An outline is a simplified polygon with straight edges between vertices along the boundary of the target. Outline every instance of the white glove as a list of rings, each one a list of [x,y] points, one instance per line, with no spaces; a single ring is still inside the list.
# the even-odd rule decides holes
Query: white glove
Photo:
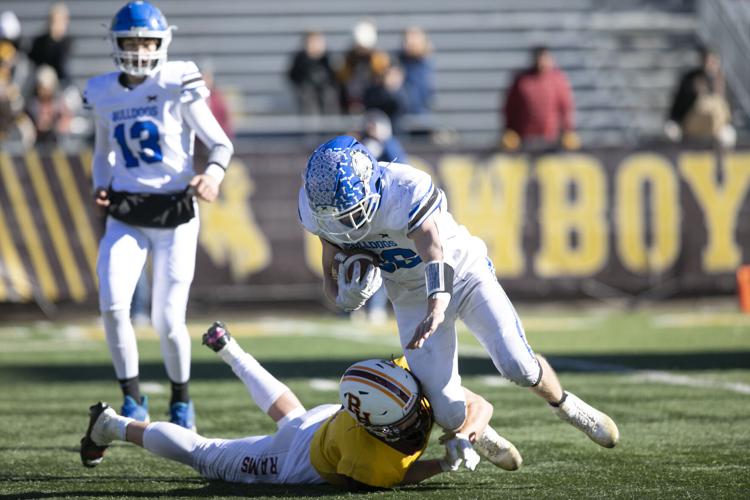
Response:
[[[368,269],[364,276],[360,278],[361,272],[360,263],[355,261],[351,281],[347,282],[346,277],[346,270],[343,263],[339,264],[337,281],[338,289],[338,293],[336,299],[336,305],[347,312],[359,309],[371,296],[375,294],[382,284],[382,279],[379,267],[373,265],[368,267]]]
[[[664,132],[667,138],[674,142],[679,142],[682,138],[682,131],[680,125],[673,121],[669,119],[664,125]]]
[[[453,471],[457,470],[463,460],[465,467],[473,472],[480,461],[480,457],[473,447],[467,436],[462,434],[456,434],[455,436],[444,443],[446,448],[446,457],[442,460],[446,461]]]

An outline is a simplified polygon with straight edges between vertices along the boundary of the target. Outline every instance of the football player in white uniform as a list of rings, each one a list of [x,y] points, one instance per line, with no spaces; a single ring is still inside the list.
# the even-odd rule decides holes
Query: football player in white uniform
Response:
[[[276,422],[278,430],[274,435],[248,437],[241,439],[209,439],[167,422],[145,423],[118,415],[103,402],[90,407],[89,427],[81,441],[80,456],[84,466],[93,467],[102,462],[107,446],[114,440],[128,441],[143,447],[155,454],[191,466],[206,478],[243,483],[309,484],[328,483],[354,489],[365,487],[385,488],[418,482],[442,472],[455,471],[463,464],[473,471],[481,459],[469,442],[476,440],[478,450],[499,467],[509,470],[520,468],[521,458],[514,446],[487,426],[492,413],[492,405],[479,396],[467,390],[468,416],[459,433],[445,437],[446,456],[438,460],[419,460],[427,446],[433,422],[429,401],[423,396],[419,383],[406,368],[404,360],[366,360],[354,364],[345,371],[339,386],[340,404],[322,405],[307,411],[288,387],[268,373],[254,357],[244,351],[221,323],[217,322],[203,335],[203,342],[220,356],[243,382],[256,405]]]
[[[562,388],[556,374],[544,358],[534,353],[528,344],[519,318],[496,277],[484,243],[456,222],[448,210],[444,193],[432,183],[430,176],[408,165],[378,163],[367,149],[352,137],[339,136],[319,146],[309,159],[298,199],[299,216],[304,227],[321,239],[325,294],[343,310],[357,310],[384,283],[395,312],[401,342],[411,370],[421,382],[434,410],[436,422],[448,431],[460,428],[466,416],[466,404],[457,367],[456,319],[461,318],[488,352],[500,374],[544,398],[558,416],[581,430],[601,446],[612,447],[618,442],[619,432],[613,420]],[[360,270],[358,261],[350,272],[339,263],[337,272],[332,268],[341,249],[366,251],[378,257],[378,266]]]
[[[187,428],[195,427],[194,409],[188,391],[190,368],[190,339],[184,322],[189,289],[193,278],[199,226],[196,197],[208,202],[215,200],[233,151],[232,144],[211,113],[205,100],[209,93],[196,65],[188,61],[166,61],[172,28],[158,9],[144,0],[129,3],[116,13],[110,25],[110,37],[117,71],[91,78],[85,90],[85,102],[95,116],[96,133],[92,167],[95,203],[107,216],[105,233],[100,243],[97,270],[99,281],[99,300],[107,341],[124,397],[123,414],[141,421],[148,421],[147,397],[140,394],[138,352],[129,312],[134,289],[150,252],[153,264],[152,322],[160,337],[162,354],[172,389],[170,408],[171,421]],[[196,133],[209,150],[208,164],[203,174],[196,174],[193,163],[193,146]]]

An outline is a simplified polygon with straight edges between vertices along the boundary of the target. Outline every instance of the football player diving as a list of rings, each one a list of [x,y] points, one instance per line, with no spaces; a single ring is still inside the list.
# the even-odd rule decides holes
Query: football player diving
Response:
[[[429,175],[406,164],[377,162],[369,151],[353,137],[338,136],[319,146],[309,158],[298,198],[298,210],[302,225],[321,240],[325,295],[341,309],[351,311],[360,308],[383,283],[394,309],[401,342],[410,369],[421,384],[432,406],[436,422],[449,433],[465,425],[468,404],[458,371],[456,321],[461,318],[488,353],[500,374],[544,399],[558,417],[579,429],[600,446],[614,447],[619,439],[619,432],[613,420],[568,391],[564,391],[555,372],[543,357],[534,353],[527,341],[520,319],[497,278],[485,244],[456,222],[448,210],[445,194],[432,181]],[[355,264],[350,278],[334,265],[342,251],[356,251],[368,252],[377,259],[377,265],[361,269]]]
[[[419,460],[427,446],[433,421],[430,404],[423,394],[418,380],[406,369],[403,357],[393,361],[374,359],[355,363],[344,372],[339,385],[340,404],[328,404],[306,410],[289,388],[266,371],[253,356],[243,350],[221,322],[215,322],[203,336],[203,343],[218,354],[244,383],[255,404],[276,422],[278,429],[275,434],[234,439],[211,439],[203,437],[193,431],[168,422],[145,423],[119,415],[104,402],[91,406],[88,430],[81,441],[80,454],[84,466],[93,467],[102,462],[105,451],[111,442],[118,440],[134,443],[159,456],[191,466],[205,478],[241,483],[307,484],[334,484],[348,489],[383,488],[416,483],[440,473],[458,470],[462,463],[472,471],[481,459],[468,442],[475,440],[480,450],[498,466],[508,470],[517,469],[521,464],[521,458],[514,446],[487,426],[493,411],[492,404],[466,389],[467,417],[455,434],[443,436],[447,454],[441,459]]]
[[[85,102],[95,118],[95,144],[92,159],[94,205],[107,215],[105,231],[100,243],[97,266],[100,308],[107,342],[124,399],[121,411],[124,415],[143,421],[149,421],[148,398],[140,392],[138,348],[130,314],[131,301],[139,278],[150,253],[152,260],[152,323],[159,336],[166,372],[171,383],[170,420],[186,428],[195,428],[194,407],[189,395],[191,345],[185,322],[189,290],[194,274],[199,228],[197,198],[207,202],[215,201],[234,148],[205,102],[209,91],[196,65],[190,61],[166,61],[173,28],[156,7],[145,1],[133,1],[121,8],[112,19],[109,34],[116,70],[90,79],[85,90]],[[196,133],[209,151],[206,169],[197,173],[193,163],[193,149]]]

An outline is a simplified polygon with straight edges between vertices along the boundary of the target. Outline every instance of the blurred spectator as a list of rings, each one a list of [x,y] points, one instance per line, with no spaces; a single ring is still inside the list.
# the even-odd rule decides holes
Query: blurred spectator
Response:
[[[1,40],[0,45],[0,149],[18,149],[27,148],[33,145],[35,138],[34,127],[24,111],[24,100],[20,90],[13,80],[13,70],[17,51],[14,45],[8,40]]]
[[[406,112],[408,99],[404,85],[404,72],[398,65],[391,64],[390,57],[385,53],[379,52],[373,55],[371,63],[372,73],[372,81],[366,89],[363,96],[363,104],[368,109],[372,108],[381,110],[390,118],[395,134],[401,133],[401,119]]]
[[[225,97],[223,91],[216,85],[215,81],[214,68],[213,64],[210,60],[202,61],[200,68],[203,78],[210,93],[207,102],[209,108],[228,137],[233,138],[235,135],[233,127],[231,114]]]
[[[689,141],[717,141],[724,146],[732,147],[736,140],[736,133],[731,124],[731,112],[725,96],[725,83],[718,54],[702,46],[699,50],[700,58],[700,66],[692,69],[683,75],[676,90],[664,132],[671,140],[678,141],[682,139]]]
[[[14,12],[10,11],[5,11],[0,14],[0,41],[4,40],[12,43],[16,51],[12,73],[12,81],[16,85],[23,95],[28,95],[31,63],[24,52],[20,50],[21,34],[21,24]]]
[[[57,143],[59,138],[70,133],[73,114],[68,107],[60,92],[58,79],[55,71],[51,66],[42,65],[37,68],[33,95],[29,98],[26,108],[26,112],[34,124],[37,144],[53,145]]]
[[[415,115],[419,126],[425,129],[428,125],[427,121],[419,123],[419,117],[424,118],[430,113],[435,92],[435,82],[434,67],[430,56],[432,49],[430,42],[424,30],[418,27],[409,27],[403,32],[402,47],[398,54],[398,60],[404,72],[404,88],[406,96],[406,114]]]
[[[504,107],[505,121],[505,132],[502,138],[502,145],[505,149],[514,150],[522,144],[547,147],[557,145],[560,141],[565,149],[577,149],[581,144],[574,130],[574,104],[572,92],[566,76],[555,65],[553,57],[548,48],[543,46],[532,49],[533,65],[516,76],[507,94]]]
[[[373,58],[377,58],[382,52],[376,50],[377,36],[377,28],[371,20],[362,20],[355,25],[352,31],[353,44],[344,57],[343,65],[337,70],[337,78],[341,86],[341,105],[344,112],[356,114],[362,112],[365,108],[363,101],[365,91],[372,82],[373,76],[373,62]]]
[[[67,34],[69,22],[69,12],[67,7],[63,2],[53,3],[49,10],[47,31],[34,39],[28,56],[37,66],[48,65],[54,69],[62,86],[66,86],[70,83],[67,66],[72,46],[72,38]]]
[[[388,162],[396,161],[399,163],[407,163],[407,157],[403,147],[397,138],[393,135],[391,121],[385,113],[378,109],[370,109],[365,113],[363,128],[360,141],[373,155],[377,161]]]
[[[294,86],[299,110],[302,114],[336,114],[340,112],[339,101],[339,90],[335,74],[331,66],[326,48],[326,39],[321,32],[312,31],[304,34],[303,48],[294,55],[293,61],[288,73],[289,78]]]
[[[0,15],[0,39],[8,40],[14,43],[20,39],[21,29],[20,22],[13,11],[3,11]]]

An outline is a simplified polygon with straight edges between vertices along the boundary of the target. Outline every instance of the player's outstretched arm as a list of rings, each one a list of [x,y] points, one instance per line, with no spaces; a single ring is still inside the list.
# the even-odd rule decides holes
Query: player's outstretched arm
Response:
[[[418,253],[423,262],[428,266],[433,263],[444,264],[444,256],[435,214],[433,214],[407,236],[414,241]],[[429,337],[444,321],[445,313],[450,301],[450,294],[441,292],[428,295],[426,316],[415,329],[412,339],[407,345],[407,349],[419,349]],[[452,290],[452,275],[449,283]],[[427,283],[428,289],[431,284]]]
[[[453,471],[444,459],[431,459],[429,460],[421,460],[414,463],[407,472],[403,480],[400,484],[403,485],[416,484],[427,479],[443,472]]]

